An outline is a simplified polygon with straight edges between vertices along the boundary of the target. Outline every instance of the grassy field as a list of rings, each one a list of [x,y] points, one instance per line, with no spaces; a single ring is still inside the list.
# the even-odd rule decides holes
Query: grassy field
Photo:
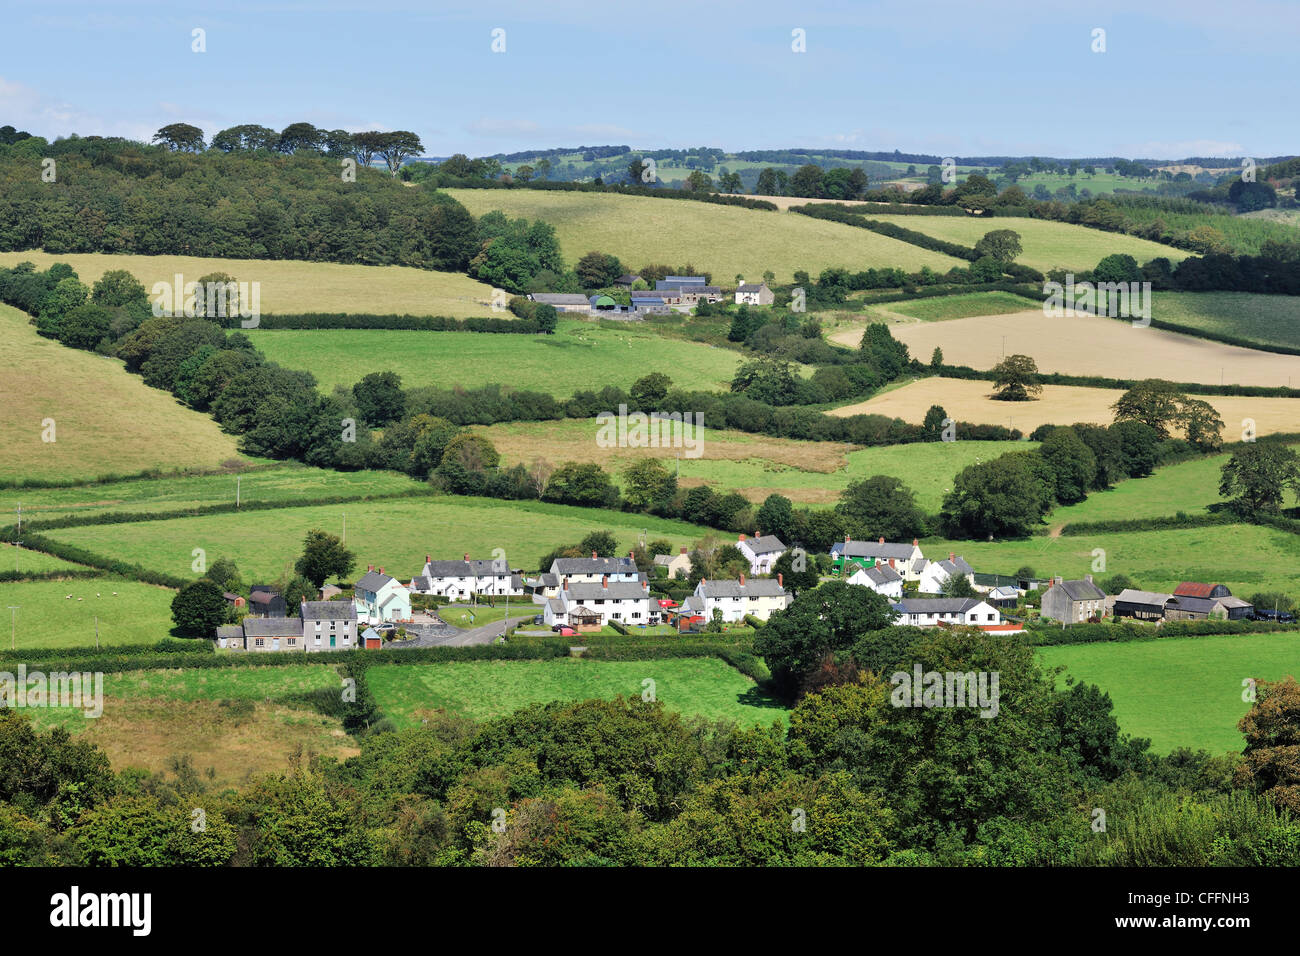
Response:
[[[637,379],[655,370],[666,372],[680,385],[709,390],[726,389],[742,357],[739,352],[662,336],[645,326],[630,323],[617,329],[605,329],[593,322],[564,320],[555,334],[534,336],[478,333],[371,330],[256,331],[250,337],[272,362],[313,372],[326,392],[339,384],[350,386],[372,371],[394,371],[400,375],[404,386],[474,387],[495,382],[568,397],[576,390],[616,385],[626,389]]]
[[[503,599],[496,607],[481,604],[477,606],[461,605],[447,605],[436,608],[439,617],[445,622],[453,626],[465,629],[471,629],[502,620],[506,617],[507,607]],[[512,601],[509,610],[510,616],[515,617],[529,613],[535,607],[526,599]]]
[[[13,571],[34,572],[85,570],[83,566],[37,551],[15,545],[4,541],[0,546],[0,573]]]
[[[286,757],[299,746],[306,752],[344,759],[360,752],[335,719],[321,716],[304,697],[313,693],[338,692],[342,682],[335,668],[321,663],[277,667],[123,672],[104,675],[103,715],[89,720],[81,711],[59,708],[26,711],[40,729],[58,725],[105,750],[116,770],[137,766],[155,772],[168,770],[171,758],[188,755],[206,783],[218,789],[243,783],[253,775],[286,770]]]
[[[868,306],[867,312],[917,319],[928,322],[978,316],[1024,312],[1029,303],[1024,297],[1001,291],[988,291],[946,296],[940,296]]]
[[[223,461],[238,458],[234,437],[223,434],[211,418],[180,406],[169,394],[146,386],[138,376],[127,374],[120,361],[67,347],[37,335],[26,314],[0,304],[0,446],[6,451],[0,458],[0,480],[88,478],[107,473],[135,472],[148,468],[215,467]],[[46,420],[53,420],[53,442],[47,430]]]
[[[352,312],[458,316],[491,316],[492,288],[462,274],[396,266],[373,266],[282,260],[256,260],[90,253],[50,255],[42,252],[0,252],[0,266],[10,267],[22,261],[31,261],[41,270],[58,261],[71,265],[82,282],[90,286],[107,270],[128,269],[150,291],[156,282],[173,283],[177,272],[188,282],[214,272],[226,272],[240,281],[260,283],[260,308],[263,313]]]
[[[653,679],[656,696],[668,708],[689,716],[732,720],[744,724],[768,724],[784,716],[784,707],[758,690],[754,682],[717,658],[682,658],[640,661],[600,661],[572,658],[548,660],[504,661],[472,661],[424,666],[378,666],[367,669],[367,681],[383,713],[400,726],[410,726],[434,711],[444,710],[479,720],[505,715],[521,707],[540,702],[640,696]]]
[[[907,345],[912,355],[926,362],[935,347],[943,348],[946,361],[981,369],[992,369],[1006,354],[1026,354],[1033,358],[1041,371],[1139,380],[1158,374],[1180,382],[1266,386],[1300,386],[1300,357],[1255,350],[1149,327],[1135,327],[1129,322],[1093,315],[1047,317],[1041,309],[1024,309],[1015,313],[955,318],[941,322],[911,322],[890,329],[895,338]],[[865,323],[830,333],[832,341],[852,347],[859,343]],[[1151,312],[1153,317],[1162,316],[1159,299]]]
[[[878,215],[872,212],[869,218],[891,223],[941,239],[972,247],[990,230],[1010,229],[1020,234],[1023,251],[1015,262],[1044,271],[1058,267],[1080,271],[1094,268],[1102,258],[1113,253],[1127,253],[1143,263],[1157,257],[1165,257],[1175,264],[1191,254],[1173,247],[1126,235],[1105,232],[1083,226],[1047,220],[1010,217],[904,216]]]
[[[12,613],[6,608],[20,606],[13,631],[17,648],[91,646],[95,643],[95,620],[98,616],[99,645],[151,643],[167,637],[172,626],[171,604],[175,591],[128,580],[104,577],[63,581],[26,581],[0,584],[0,647],[10,648]]]
[[[236,502],[237,473],[141,478],[108,483],[56,488],[0,489],[0,517],[0,523],[10,523],[17,505],[21,503],[24,520],[50,518],[68,514],[89,515],[101,513],[175,510]],[[239,501],[244,504],[273,501],[291,502],[298,499],[350,495],[361,496],[399,493],[421,484],[401,474],[384,471],[339,472],[290,463],[254,470],[238,475]]]
[[[935,511],[955,472],[981,458],[994,457],[1008,450],[1037,447],[1023,443],[1001,442],[934,443],[866,448],[835,443],[781,439],[729,430],[702,430],[699,436],[701,457],[676,459],[674,449],[634,448],[600,448],[595,441],[597,425],[593,420],[570,420],[561,422],[501,424],[474,429],[493,442],[506,464],[529,463],[539,456],[551,462],[575,461],[600,463],[621,482],[623,469],[642,457],[659,457],[669,469],[678,470],[682,486],[708,484],[725,491],[735,490],[758,503],[774,492],[801,504],[822,505],[835,503],[843,489],[852,481],[879,474],[896,475],[914,490],[922,507]]]
[[[452,190],[447,191],[477,216],[498,209],[513,217],[544,220],[555,227],[566,262],[571,265],[593,249],[618,256],[625,266],[634,270],[656,262],[679,266],[689,263],[711,273],[716,284],[730,284],[738,273],[756,280],[766,269],[774,272],[778,282],[789,282],[798,269],[817,275],[824,267],[839,266],[858,270],[889,265],[916,272],[925,264],[942,273],[965,262],[851,226],[799,216],[688,201],[617,195],[526,190]]]
[[[921,545],[926,557],[945,556],[950,552],[964,555],[977,572],[1010,574],[1027,565],[1040,575],[1079,578],[1090,572],[1099,577],[1123,572],[1145,590],[1170,591],[1182,581],[1212,581],[1226,584],[1235,595],[1247,598],[1255,592],[1277,590],[1286,593],[1300,593],[1300,537],[1269,528],[1247,525],[1225,525],[1200,528],[1052,537],[1040,536],[1022,540],[993,541],[969,541],[925,540]],[[1097,549],[1104,551],[1104,566],[1093,570]]]
[[[1023,402],[1005,402],[991,398],[992,383],[980,380],[962,380],[931,377],[880,394],[868,400],[832,410],[829,414],[844,415],[869,413],[897,417],[920,424],[931,405],[939,404],[955,419],[976,423],[998,424],[1019,429],[1027,434],[1041,424],[1110,423],[1113,419],[1112,405],[1123,394],[1121,390],[1070,386],[1045,386],[1039,399]],[[1259,436],[1277,432],[1293,432],[1300,419],[1300,399],[1208,396],[1198,396],[1215,407],[1225,423],[1224,436],[1227,440],[1239,440],[1243,419],[1254,419]]]
[[[1173,515],[1180,511],[1189,514],[1205,514],[1209,505],[1221,502],[1218,492],[1222,466],[1230,457],[1225,454],[1196,459],[1160,468],[1147,478],[1123,481],[1107,491],[1090,492],[1086,501],[1053,510],[1049,520],[1051,525],[1056,526],[1068,523],[1133,519]],[[1287,492],[1288,506],[1295,504],[1295,495]]]
[[[1300,297],[1232,292],[1216,292],[1194,293],[1161,291],[1156,293],[1152,313],[1154,318],[1268,345],[1279,345],[1300,348]]]
[[[1169,230],[1175,232],[1187,232],[1207,226],[1218,231],[1222,237],[1221,242],[1237,255],[1258,255],[1266,241],[1276,241],[1292,243],[1296,241],[1295,220],[1288,217],[1288,211],[1271,209],[1243,215],[1219,212],[1212,208],[1190,212],[1176,212],[1168,209],[1121,205],[1120,210],[1130,222],[1146,225],[1159,220]]]
[[[48,532],[50,537],[179,576],[197,576],[191,569],[194,548],[204,548],[208,564],[222,556],[235,559],[246,581],[274,579],[298,558],[306,532],[316,528],[340,535],[346,513],[346,546],[356,553],[360,574],[370,562],[405,582],[418,572],[425,553],[439,559],[458,559],[466,552],[477,558],[491,557],[493,548],[505,548],[511,565],[531,569],[538,558],[560,544],[574,544],[592,530],[608,529],[618,538],[620,553],[630,549],[644,528],[651,539],[664,538],[676,546],[689,546],[709,532],[700,526],[643,515],[538,503],[457,497],[433,499],[406,499],[184,518],[121,525],[80,527]]]
[[[1213,752],[1241,751],[1244,740],[1235,725],[1251,706],[1242,699],[1244,678],[1275,680],[1300,673],[1300,635],[1264,634],[1191,638],[1174,638],[1143,642],[1094,644],[1039,648],[1038,655],[1045,666],[1065,665],[1066,675],[1098,686],[1112,697],[1116,717],[1123,732],[1151,739],[1154,752],[1165,753],[1181,746]]]

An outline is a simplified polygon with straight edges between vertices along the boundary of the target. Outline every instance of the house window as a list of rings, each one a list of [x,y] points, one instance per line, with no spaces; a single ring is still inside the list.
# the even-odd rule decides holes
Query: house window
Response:
[[[260,638],[255,638],[255,646],[260,648],[264,646],[264,639]]]
[[[287,641],[289,646],[295,646],[297,638],[290,637]]]

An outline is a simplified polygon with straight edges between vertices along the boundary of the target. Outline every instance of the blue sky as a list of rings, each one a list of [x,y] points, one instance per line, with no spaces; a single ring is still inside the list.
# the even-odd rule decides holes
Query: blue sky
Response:
[[[1300,4],[1297,0],[1140,0],[1088,3],[1031,0],[867,2],[721,2],[589,3],[549,0],[516,3],[395,0],[189,4],[183,0],[116,0],[97,2],[10,3],[0,44],[0,121],[52,138],[72,132],[145,138],[166,122],[191,122],[209,133],[246,121],[280,129],[297,120],[335,129],[414,129],[431,155],[496,153],[539,147],[625,143],[635,147],[711,145],[731,150],[797,146],[975,155],[1180,157],[1189,155],[1266,156],[1298,153]],[[206,53],[191,51],[193,29],[206,31]],[[1095,28],[1106,30],[1106,53],[1091,52]],[[791,51],[794,29],[806,31],[806,53]],[[505,53],[492,53],[492,30],[505,30]]]

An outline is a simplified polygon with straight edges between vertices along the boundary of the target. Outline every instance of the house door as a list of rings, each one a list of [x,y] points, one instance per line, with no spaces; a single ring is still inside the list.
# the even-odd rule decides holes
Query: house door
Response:
[[[329,647],[335,647],[336,643],[336,638],[334,634],[330,634]]]
[[[273,642],[272,649],[275,650],[280,650],[280,641],[278,637],[277,638],[273,638]]]

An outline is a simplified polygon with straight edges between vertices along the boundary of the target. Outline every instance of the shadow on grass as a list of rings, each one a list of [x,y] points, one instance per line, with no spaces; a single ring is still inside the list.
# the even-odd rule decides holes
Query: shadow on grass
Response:
[[[760,708],[784,710],[788,709],[786,704],[776,696],[759,686],[753,686],[737,696],[736,701],[744,706]]]

